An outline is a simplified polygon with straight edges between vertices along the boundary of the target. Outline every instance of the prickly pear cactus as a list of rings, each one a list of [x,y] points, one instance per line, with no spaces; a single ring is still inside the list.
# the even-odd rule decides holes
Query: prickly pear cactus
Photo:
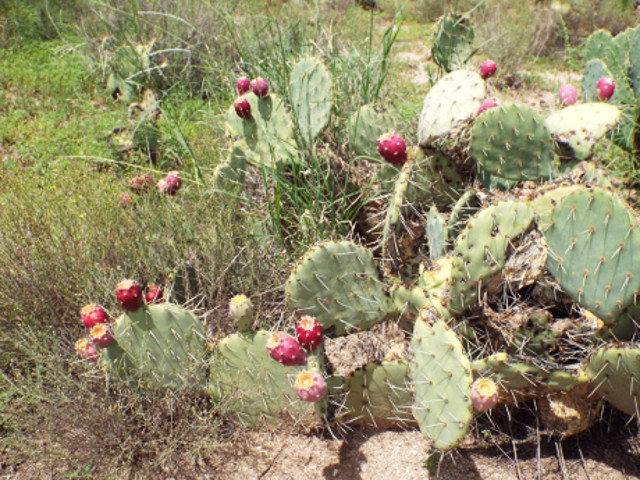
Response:
[[[482,210],[468,222],[467,226],[456,240],[453,252],[453,263],[451,275],[451,285],[449,291],[449,308],[455,312],[460,312],[466,309],[476,300],[483,281],[502,271],[508,250],[514,240],[528,229],[533,219],[533,209],[526,203],[515,201],[509,201],[500,203]]]
[[[214,183],[217,189],[223,192],[230,193],[238,192],[244,187],[244,183],[246,163],[246,151],[248,148],[244,142],[240,141],[235,143],[232,147],[228,157],[225,161],[217,166],[214,172]]]
[[[637,345],[624,347],[606,347],[601,349],[588,360],[586,372],[594,386],[594,392],[618,409],[637,419],[640,419],[640,349]]]
[[[433,442],[433,447],[440,450],[447,450],[458,445],[466,434],[473,416],[470,392],[472,380],[471,365],[456,334],[442,322],[437,322],[430,326],[418,319],[415,325],[412,343],[415,358],[412,368],[415,393],[415,401],[413,412],[423,436]]]
[[[392,117],[386,113],[378,112],[373,105],[364,105],[357,110],[350,118],[348,127],[349,143],[351,149],[356,156],[371,158],[379,158],[378,147],[378,138],[384,134],[394,130],[394,122]]]
[[[294,142],[293,130],[291,117],[282,99],[274,94],[259,98],[251,92],[244,95],[251,106],[251,118],[243,119],[238,116],[232,105],[226,114],[227,130],[231,137],[244,139],[249,149],[247,154],[252,153],[255,162],[268,166],[276,165],[280,162],[286,162],[296,158],[296,153],[293,148]]]
[[[205,373],[205,364],[204,359],[206,351],[204,325],[191,313],[174,305],[164,303],[144,306],[135,311],[125,313],[116,320],[113,326],[114,338],[125,353],[127,360],[139,383],[146,388],[179,388],[201,381]],[[113,355],[114,364],[118,364],[117,355]]]
[[[393,304],[382,281],[370,251],[349,241],[323,243],[309,250],[300,260],[288,279],[285,289],[289,306],[303,315],[310,315],[318,319],[324,330],[340,335],[357,330],[365,330],[382,321],[393,308]]]
[[[588,103],[570,106],[553,113],[545,120],[545,124],[556,140],[568,145],[577,159],[583,160],[589,157],[596,142],[617,125],[621,118],[621,111],[616,105],[601,103]]]
[[[555,155],[551,134],[539,114],[530,108],[516,105],[508,105],[491,109],[478,118],[473,128],[470,146],[471,156],[486,173],[509,180],[536,180],[552,178],[557,175],[559,163]]]
[[[432,48],[432,56],[437,65],[447,72],[459,69],[465,65],[474,53],[473,47],[474,33],[471,23],[468,17],[457,14],[452,14],[441,18],[438,24],[437,29]]]
[[[418,127],[418,142],[422,148],[430,145],[437,140],[451,133],[455,128],[460,126],[475,116],[487,94],[486,83],[478,73],[466,70],[457,70],[440,79],[431,89],[425,97]]]
[[[547,267],[565,291],[579,304],[596,315],[609,327],[617,326],[618,318],[625,308],[634,303],[640,290],[640,240],[635,218],[627,206],[606,190],[584,188],[564,196],[555,208],[551,217],[551,225],[544,233],[549,251]]]
[[[304,370],[304,366],[285,366],[271,358],[265,346],[272,332],[259,331],[257,332],[232,334],[221,341],[218,350],[220,357],[211,363],[209,392],[215,400],[224,400],[228,402],[231,411],[235,412],[239,421],[248,426],[255,426],[265,423],[273,424],[287,418],[307,424],[316,420],[313,404],[299,401],[293,389],[297,375]]]
[[[354,421],[358,423],[367,424],[379,429],[415,423],[411,410],[413,403],[413,398],[408,364],[400,361],[385,361],[380,364],[368,364],[361,370],[356,371],[348,380],[348,391],[339,417],[343,417],[345,421]]]
[[[328,123],[330,116],[332,103],[331,92],[331,77],[323,63],[315,58],[308,58],[302,60],[294,66],[290,76],[289,93],[292,108],[303,142],[307,145],[311,145]]]

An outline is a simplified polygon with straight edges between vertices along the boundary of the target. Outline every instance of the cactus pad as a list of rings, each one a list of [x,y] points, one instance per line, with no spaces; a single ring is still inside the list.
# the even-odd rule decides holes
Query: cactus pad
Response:
[[[416,320],[412,344],[415,355],[415,361],[412,369],[415,393],[414,416],[418,422],[422,435],[427,439],[433,441],[433,447],[440,450],[447,450],[458,445],[467,432],[473,416],[470,394],[472,379],[470,363],[456,334],[442,322],[436,322],[432,327],[420,320]]]
[[[616,408],[640,420],[640,348],[636,347],[622,348],[607,347],[600,350],[590,358],[586,368],[586,372],[595,388],[595,392]]]
[[[226,115],[226,123],[228,132],[232,137],[244,139],[250,151],[256,155],[254,160],[265,165],[275,165],[281,160],[287,160],[296,155],[292,146],[294,142],[292,122],[290,115],[286,109],[284,102],[281,98],[274,94],[259,98],[251,92],[244,95],[251,105],[251,119],[242,119],[237,115],[232,105]]]
[[[409,365],[403,362],[393,361],[384,361],[381,365],[369,364],[362,370],[357,370],[348,380],[348,393],[344,402],[344,416],[359,423],[369,424],[379,428],[415,423],[411,411],[413,400],[410,386]]]
[[[266,348],[271,332],[260,331],[253,333],[237,333],[224,338],[219,345],[220,358],[212,362],[210,372],[210,394],[218,401],[223,399],[229,401],[231,410],[235,412],[242,423],[251,427],[278,418],[291,417],[298,421],[306,417],[315,418],[313,404],[299,401],[293,389],[293,385],[298,374],[306,368],[304,366],[292,367],[285,366],[271,358]]]
[[[350,117],[348,126],[349,144],[352,151],[357,156],[372,158],[380,158],[378,151],[378,138],[382,135],[393,130],[394,122],[390,115],[385,113],[379,113],[373,105],[364,105]]]
[[[246,161],[246,156],[245,152],[247,147],[243,142],[236,142],[231,149],[227,160],[217,166],[214,172],[214,182],[217,189],[224,192],[231,193],[242,189],[244,184]]]
[[[545,232],[549,252],[547,267],[565,291],[582,306],[592,312],[608,325],[612,325],[625,308],[634,302],[640,289],[640,239],[633,214],[622,202],[605,190],[584,188],[565,196],[553,211],[551,225]]]
[[[294,66],[290,76],[289,93],[291,104],[302,139],[307,145],[311,145],[315,139],[328,123],[331,111],[332,102],[331,95],[331,79],[328,71],[321,61],[315,58],[308,58],[302,60]]]
[[[537,180],[551,178],[557,174],[558,162],[554,154],[554,147],[550,133],[539,114],[530,108],[516,105],[492,108],[477,119],[472,130],[470,149],[471,156],[486,173],[510,180]]]
[[[135,311],[125,313],[116,320],[113,327],[114,337],[126,355],[141,384],[149,388],[179,388],[201,380],[204,375],[205,331],[203,324],[191,313],[174,305],[163,303],[142,307]]]
[[[449,307],[454,311],[462,311],[470,306],[477,298],[479,288],[482,282],[500,271],[504,265],[508,249],[514,239],[524,233],[529,227],[533,218],[533,209],[525,203],[516,201],[509,201],[500,203],[482,210],[468,222],[467,226],[456,240],[453,253],[453,265],[451,275],[451,284],[449,292]]]
[[[479,74],[465,70],[457,70],[440,79],[432,88],[425,97],[418,127],[418,141],[420,146],[425,147],[431,144],[438,139],[450,133],[457,127],[475,116],[487,94],[486,83]]]
[[[621,111],[614,105],[598,102],[600,103],[588,103],[570,106],[552,114],[545,120],[545,124],[557,141],[568,144],[577,159],[582,160],[590,156],[593,146],[605,133],[614,128],[621,118]]]
[[[438,29],[434,39],[431,53],[435,63],[447,72],[459,69],[466,64],[474,52],[473,49],[474,31],[468,18],[462,15],[456,14],[451,14],[440,19],[437,27]]]
[[[288,279],[286,286],[286,293],[289,305],[303,315],[315,316],[325,331],[333,331],[337,335],[358,330],[365,330],[382,321],[393,307],[392,302],[382,281],[370,251],[349,241],[323,243],[309,250],[300,260]]]

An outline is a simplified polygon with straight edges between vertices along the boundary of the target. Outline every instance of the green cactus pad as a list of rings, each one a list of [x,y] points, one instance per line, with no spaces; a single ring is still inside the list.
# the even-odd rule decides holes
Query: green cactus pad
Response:
[[[621,110],[613,104],[597,103],[588,103],[570,106],[552,114],[545,120],[545,124],[556,140],[569,145],[577,159],[583,160],[590,156],[593,147],[598,140],[617,125],[621,117]]]
[[[244,183],[246,163],[246,154],[247,146],[242,142],[236,142],[232,147],[228,157],[225,161],[217,166],[214,172],[214,183],[216,188],[221,191],[229,193],[237,192],[244,187]]]
[[[303,366],[285,366],[271,358],[266,348],[266,343],[273,332],[259,331],[250,333],[236,333],[225,338],[219,343],[218,350],[220,357],[213,360],[210,369],[210,384],[209,391],[215,401],[227,401],[229,408],[244,425],[255,426],[264,423],[270,423],[275,427],[279,425],[278,420],[289,418],[298,421],[316,419],[313,404],[300,401],[294,391],[293,386],[298,374],[307,368]]]
[[[482,282],[500,271],[504,265],[508,249],[514,239],[524,233],[529,227],[533,218],[533,209],[526,203],[515,201],[506,201],[482,210],[472,218],[456,240],[453,252],[453,263],[451,275],[451,285],[449,291],[449,308],[455,311],[463,311],[471,305],[477,298],[479,288]]]
[[[448,232],[447,234],[448,238],[456,238],[464,227],[470,217],[477,213],[481,205],[481,201],[478,195],[478,191],[472,188],[469,188],[461,195],[452,208],[447,223]]]
[[[299,131],[305,144],[310,145],[325,127],[329,121],[332,103],[331,94],[331,77],[323,63],[315,58],[308,58],[302,60],[294,66],[290,76],[289,93],[291,104]]]
[[[622,72],[625,61],[625,51],[619,47],[609,31],[600,29],[592,33],[585,44],[584,53],[585,63],[593,59],[600,59],[604,61],[609,65],[613,66],[615,70]]]
[[[466,70],[457,70],[440,79],[431,89],[425,97],[418,127],[418,141],[420,146],[425,147],[444,136],[449,134],[457,127],[474,117],[487,95],[486,83],[478,73]]]
[[[640,103],[640,26],[638,26],[633,29],[627,30],[629,37],[629,43],[628,58],[629,66],[628,75],[630,83],[634,91],[637,103]]]
[[[517,360],[509,357],[506,353],[498,353],[485,358],[472,362],[471,367],[475,377],[481,378],[486,377],[494,379],[504,390],[522,390],[535,388],[549,378],[549,373],[539,367],[521,360]]]
[[[608,325],[613,324],[625,308],[635,301],[640,289],[640,239],[633,213],[621,201],[605,190],[584,188],[565,196],[553,211],[551,225],[544,233],[549,251],[547,267],[565,291],[582,306],[592,312]]]
[[[427,239],[429,247],[429,255],[433,260],[437,260],[445,255],[445,251],[448,240],[447,236],[448,232],[445,222],[435,206],[430,208],[426,221],[425,228],[425,235]]]
[[[251,105],[251,119],[241,119],[236,113],[232,104],[226,115],[226,124],[228,132],[232,137],[244,139],[249,149],[255,156],[255,161],[268,166],[277,164],[281,161],[287,161],[295,157],[293,129],[291,117],[282,99],[274,94],[259,98],[251,92],[244,95]]]
[[[412,344],[415,355],[415,360],[412,366],[415,394],[413,413],[419,425],[422,435],[433,442],[433,447],[439,450],[447,450],[458,445],[466,434],[473,417],[470,390],[472,379],[470,363],[456,334],[442,322],[437,322],[430,327],[421,320],[416,320]]]
[[[551,134],[539,114],[529,107],[514,105],[507,105],[488,110],[474,123],[470,145],[470,152],[472,157],[484,171],[490,174],[510,180],[538,180],[552,178],[557,174],[559,163],[554,154],[554,147]]]
[[[349,143],[351,149],[356,156],[376,159],[381,158],[378,152],[378,138],[384,134],[394,130],[394,122],[389,114],[378,112],[373,105],[364,105],[357,110],[350,118],[348,127]]]
[[[205,326],[191,313],[179,307],[165,303],[145,306],[133,312],[126,312],[115,321],[113,328],[114,337],[131,362],[131,366],[141,385],[148,388],[179,388],[201,381],[205,371],[204,367],[205,345]]]
[[[595,392],[616,408],[640,420],[640,348],[637,346],[622,348],[606,347],[601,349],[589,359],[586,368],[586,372],[594,387]]]
[[[383,320],[393,308],[393,304],[382,281],[370,251],[349,241],[324,243],[312,248],[301,258],[289,277],[285,288],[289,306],[303,315],[315,316],[325,331],[333,331],[337,335],[359,330],[366,330]]]
[[[474,31],[468,18],[462,15],[455,14],[442,17],[439,21],[431,52],[433,58],[437,65],[447,72],[459,69],[466,64],[474,52],[473,47]]]
[[[348,379],[348,393],[345,399],[343,409],[344,413],[338,413],[346,419],[381,429],[393,426],[400,426],[414,423],[412,412],[413,398],[408,364],[396,361],[385,361],[380,364],[367,364],[363,370],[358,370]]]

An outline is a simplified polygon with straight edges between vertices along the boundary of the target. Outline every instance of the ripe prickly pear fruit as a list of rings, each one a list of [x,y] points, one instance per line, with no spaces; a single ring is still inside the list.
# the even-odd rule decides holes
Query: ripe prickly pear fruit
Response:
[[[407,159],[407,149],[406,144],[402,137],[395,132],[392,131],[382,135],[378,139],[378,151],[383,158],[388,162],[394,165],[401,165],[405,163]]]
[[[498,402],[499,397],[497,385],[491,379],[483,378],[479,378],[471,385],[471,397],[473,408],[479,412],[484,412],[493,408]]]
[[[98,305],[94,304],[89,304],[82,308],[80,312],[81,319],[86,328],[93,328],[95,325],[107,323],[109,320],[108,316],[106,312],[103,308]]]
[[[250,85],[253,92],[257,97],[264,97],[268,95],[269,89],[268,85],[266,81],[263,77],[258,77],[251,81]]]
[[[598,81],[596,85],[597,92],[598,98],[602,101],[608,101],[613,95],[615,91],[615,81],[609,77],[602,76]]]
[[[229,307],[230,315],[237,325],[240,332],[249,331],[253,322],[253,305],[250,299],[244,295],[236,295],[230,300]]]
[[[90,336],[93,342],[102,348],[106,348],[110,346],[114,341],[113,332],[110,326],[106,324],[97,324],[92,328],[90,332]]]
[[[326,396],[327,392],[327,388],[326,381],[320,373],[311,371],[303,371],[298,376],[294,385],[294,391],[301,400],[309,402],[317,402]]]
[[[571,84],[564,84],[559,88],[558,95],[559,100],[561,105],[568,106],[575,104],[577,100],[578,93],[576,88]]]
[[[134,203],[133,197],[130,194],[126,193],[122,193],[119,199],[119,203],[121,207],[125,208]]]
[[[80,338],[75,344],[75,349],[77,353],[81,358],[96,362],[99,355],[97,350],[95,346],[90,338]]]
[[[128,311],[134,311],[139,309],[143,304],[143,299],[141,287],[136,281],[127,279],[120,282],[116,287],[116,296],[118,301],[123,308]]]
[[[485,60],[480,67],[480,74],[483,79],[487,79],[493,76],[497,70],[497,66],[495,62],[491,60]]]
[[[239,77],[236,81],[236,87],[239,95],[242,95],[248,92],[251,88],[250,82],[249,78],[245,77]]]
[[[478,110],[477,115],[479,115],[484,112],[492,108],[499,106],[499,101],[495,98],[489,98],[485,100],[484,100]]]
[[[180,188],[182,184],[182,180],[178,171],[172,171],[167,174],[161,189],[159,181],[158,188],[161,192],[171,196],[174,196]]]
[[[136,194],[141,194],[145,192],[150,191],[155,186],[155,182],[153,178],[149,173],[144,175],[136,176],[129,181],[129,187],[132,192]]]
[[[297,341],[293,338],[283,333],[277,333],[271,335],[266,343],[266,347],[271,357],[275,360],[286,366],[297,366],[306,364],[306,355]]]
[[[246,120],[252,118],[251,110],[251,106],[247,98],[241,97],[236,100],[233,105],[237,115],[241,118]]]
[[[322,327],[316,318],[309,316],[303,316],[296,324],[296,334],[299,344],[309,351],[313,351],[322,341]]]
[[[157,303],[161,303],[163,300],[163,293],[162,289],[158,286],[152,283],[153,284],[148,284],[146,289],[145,296],[146,303],[150,304]]]

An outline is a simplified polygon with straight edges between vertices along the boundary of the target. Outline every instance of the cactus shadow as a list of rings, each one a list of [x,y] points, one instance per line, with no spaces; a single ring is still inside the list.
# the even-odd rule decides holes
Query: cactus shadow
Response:
[[[343,440],[338,453],[338,462],[327,466],[323,470],[323,474],[322,478],[326,480],[364,480],[362,473],[363,465],[367,462],[367,457],[361,451],[361,446],[370,439],[372,432],[356,431],[345,437]]]

